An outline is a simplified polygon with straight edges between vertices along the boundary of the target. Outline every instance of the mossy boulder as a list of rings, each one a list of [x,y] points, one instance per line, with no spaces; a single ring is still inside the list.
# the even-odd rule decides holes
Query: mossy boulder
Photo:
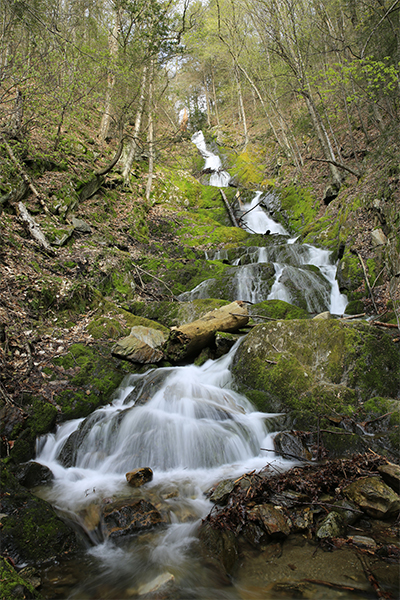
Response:
[[[267,319],[286,320],[295,319],[308,319],[309,315],[307,311],[294,305],[293,305],[281,300],[269,300],[255,304],[249,307],[249,313],[252,317],[254,314],[254,319],[257,320],[257,315],[263,317],[267,317]]]
[[[376,396],[397,398],[400,387],[400,354],[389,336],[363,323],[351,324],[335,320],[295,320],[291,321],[279,321],[256,326],[239,347],[235,356],[232,370],[238,387],[243,392],[263,411],[283,411],[291,414],[292,422],[297,420],[314,422],[317,414],[329,414],[333,411],[345,415],[352,415],[360,404]]]
[[[72,345],[68,353],[63,356],[54,359],[54,364],[63,368],[63,372],[68,379],[68,387],[57,394],[55,399],[61,410],[64,419],[85,417],[97,408],[109,402],[111,395],[119,385],[126,374],[132,371],[124,365],[126,364],[111,357],[109,349],[102,346],[93,345],[89,346],[80,343]]]
[[[1,536],[2,540],[2,552],[8,555],[17,563],[41,563],[59,557],[77,552],[80,546],[76,537],[74,530],[59,518],[49,503],[35,496],[21,486],[3,463],[1,471],[1,485],[2,493],[1,502],[2,524]]]
[[[0,556],[0,573],[1,589],[0,596],[1,600],[24,600],[28,598],[39,600],[43,598],[39,592],[34,588],[32,584],[25,580],[14,568],[7,560]]]

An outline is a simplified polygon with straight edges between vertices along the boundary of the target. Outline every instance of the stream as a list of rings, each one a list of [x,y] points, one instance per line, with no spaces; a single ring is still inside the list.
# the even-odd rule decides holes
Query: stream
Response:
[[[55,477],[53,483],[37,490],[38,495],[52,503],[63,517],[75,523],[86,539],[87,549],[79,560],[68,560],[44,569],[41,592],[45,598],[114,599],[145,597],[152,587],[165,584],[170,591],[157,597],[207,600],[216,599],[265,598],[265,594],[254,587],[255,575],[250,573],[239,582],[227,580],[201,558],[197,533],[200,522],[213,507],[205,494],[216,482],[271,465],[275,472],[289,469],[294,463],[273,454],[273,435],[279,428],[279,415],[257,412],[246,398],[233,391],[230,367],[237,345],[229,353],[217,360],[208,360],[201,368],[193,365],[150,370],[145,375],[129,375],[117,391],[111,404],[96,411],[87,418],[70,421],[59,427],[57,431],[38,440],[36,461],[50,467]],[[242,206],[243,220],[251,233],[269,233],[266,237],[275,242],[265,247],[243,249],[230,263],[238,268],[236,298],[253,302],[276,298],[291,302],[293,290],[287,283],[290,279],[306,293],[306,302],[311,312],[327,310],[340,315],[345,310],[346,298],[340,294],[335,278],[336,266],[330,262],[330,253],[307,245],[298,244],[281,225],[273,221],[267,210],[273,198],[266,195],[261,206],[262,193],[257,191],[252,202]],[[150,501],[163,517],[165,525],[134,535],[107,537],[98,525],[100,508],[113,499],[134,498]],[[211,185],[226,186],[229,182],[229,174],[222,170],[220,159],[206,148],[203,135],[200,131],[193,139],[211,171]],[[132,488],[126,483],[125,473],[139,467],[152,467],[154,479],[141,488]],[[275,276],[273,285],[266,291],[254,281],[254,265],[274,264]],[[206,283],[183,295],[186,301],[207,294]],[[332,592],[329,596],[321,594],[312,598],[344,598]],[[289,592],[281,598],[294,597]]]

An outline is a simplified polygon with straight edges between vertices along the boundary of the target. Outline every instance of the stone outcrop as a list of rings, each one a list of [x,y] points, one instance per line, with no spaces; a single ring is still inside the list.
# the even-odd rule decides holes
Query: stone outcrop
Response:
[[[130,335],[118,341],[112,348],[112,355],[135,363],[146,364],[156,363],[162,360],[164,355],[162,350],[162,346],[166,340],[166,336],[162,331],[141,326],[132,327]]]

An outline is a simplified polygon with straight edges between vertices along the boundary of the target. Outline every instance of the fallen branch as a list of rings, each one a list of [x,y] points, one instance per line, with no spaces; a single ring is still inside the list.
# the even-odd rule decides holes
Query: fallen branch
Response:
[[[137,265],[135,265],[135,267],[136,269],[141,271],[147,275],[161,283],[167,290],[171,293],[173,300],[178,301],[170,287],[164,282],[160,279],[154,275],[148,272],[142,268]]]
[[[229,215],[232,223],[235,227],[239,228],[240,227],[231,207],[229,203],[225,194],[221,188],[220,192]]]
[[[358,180],[362,177],[362,174],[350,168],[345,166],[342,164],[335,161],[324,159],[318,159],[310,157],[306,157],[305,161],[306,160],[307,160],[315,162],[326,163],[331,164],[352,174],[357,177],[357,181]]]
[[[366,316],[366,313],[359,313],[361,314],[346,316],[342,317],[342,320],[350,320],[358,318],[361,318]]]
[[[166,358],[175,362],[182,360],[199,352],[206,347],[212,342],[217,331],[226,332],[234,332],[240,329],[246,325],[249,319],[246,307],[239,300],[230,304],[209,312],[204,315],[199,319],[190,323],[181,326],[177,328],[172,328],[167,340],[163,347]]]
[[[372,291],[369,281],[368,276],[364,262],[361,255],[357,250],[356,253],[361,263],[367,287],[373,303],[375,311],[378,312],[378,310],[376,306]]]
[[[375,326],[383,327],[388,328],[399,329],[399,327],[397,324],[385,323],[378,321],[374,321],[372,324]]]
[[[29,213],[27,209],[23,203],[19,202],[17,206],[17,210],[18,216],[29,233],[34,240],[43,248],[52,255],[54,255],[54,252],[49,243],[46,237],[38,224]]]

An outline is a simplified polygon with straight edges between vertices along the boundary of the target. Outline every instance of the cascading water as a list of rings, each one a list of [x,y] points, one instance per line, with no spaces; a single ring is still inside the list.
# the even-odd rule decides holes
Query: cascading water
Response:
[[[230,588],[200,559],[196,534],[200,519],[209,512],[211,505],[204,494],[212,485],[226,478],[234,478],[248,471],[261,469],[272,460],[276,470],[287,468],[292,464],[273,455],[272,432],[278,428],[279,416],[256,412],[246,398],[232,391],[230,365],[235,352],[235,346],[229,354],[215,361],[208,361],[202,367],[190,366],[158,369],[128,377],[120,387],[112,404],[96,411],[86,419],[71,421],[61,426],[54,435],[48,435],[38,441],[37,460],[51,469],[55,478],[53,483],[40,491],[41,496],[50,501],[65,515],[85,529],[92,546],[74,570],[65,565],[66,577],[53,575],[50,569],[41,592],[46,598],[127,598],[145,595],[149,582],[174,580],[174,592],[178,598],[236,600],[238,596],[234,586]],[[333,282],[335,267],[329,263],[329,252],[298,244],[259,205],[261,194],[257,193],[251,204],[243,206],[244,220],[250,231],[265,233],[277,243],[243,249],[231,262],[247,270],[247,279],[238,274],[237,286],[242,296],[248,293],[252,302],[265,293],[256,279],[267,263],[274,264],[277,276],[269,297],[287,294],[286,300],[290,300],[284,276],[295,279],[296,270]],[[100,530],[91,528],[84,516],[100,513],[103,505],[113,499],[129,499],[133,497],[150,501],[164,516],[164,527],[126,538],[118,543],[110,538],[104,539]],[[222,170],[219,158],[207,151],[202,134],[198,133],[194,139],[206,161],[206,168],[215,171],[211,177],[212,183],[219,186],[227,185],[230,176]],[[151,467],[154,473],[153,481],[136,490],[128,486],[124,475],[137,467]],[[340,313],[342,300],[333,300],[334,292],[325,284],[328,296],[323,301]],[[218,258],[228,259],[228,254],[223,252]],[[306,275],[299,285],[307,285]]]
[[[89,535],[98,544],[90,550],[90,582],[77,584],[69,594],[70,598],[94,598],[105,580],[112,587],[111,598],[126,597],[126,589],[139,591],[150,579],[167,574],[173,576],[181,592],[196,587],[207,590],[190,597],[199,598],[219,597],[218,592],[208,586],[218,586],[195,553],[196,541],[195,533],[200,519],[212,508],[203,493],[221,479],[236,477],[245,472],[263,468],[271,458],[261,448],[273,450],[271,431],[276,429],[277,416],[256,412],[246,398],[230,390],[231,374],[229,368],[235,348],[229,354],[216,361],[209,361],[201,367],[191,366],[158,369],[143,375],[128,376],[111,405],[96,411],[86,419],[71,421],[60,427],[56,433],[39,440],[37,460],[51,469],[55,477],[53,485],[41,493],[69,517],[75,513],[75,521],[93,505],[100,506],[105,498],[130,497],[135,494],[143,495],[157,506],[161,504],[169,524],[166,530],[150,532],[143,538],[136,537],[122,548],[108,540],[104,542]],[[126,484],[125,473],[135,468],[149,465],[154,471],[153,481],[136,492]],[[274,458],[274,468],[286,468],[290,462]],[[186,565],[190,554],[190,568]],[[106,568],[106,576],[100,575]]]
[[[255,303],[267,300],[278,299],[295,304],[303,303],[310,313],[329,310],[333,314],[343,315],[347,302],[347,297],[340,293],[336,277],[336,265],[331,262],[331,252],[308,245],[296,243],[296,238],[291,238],[282,225],[274,221],[264,207],[269,208],[276,202],[273,194],[263,194],[257,190],[252,202],[241,205],[242,221],[250,233],[265,234],[265,246],[260,248],[245,248],[240,256],[234,258],[231,264],[237,268],[231,282],[231,295],[228,299],[238,299]],[[203,133],[199,132],[192,139],[206,159],[206,165],[215,165],[218,170],[218,177],[212,184],[221,187],[228,186],[230,175],[223,171],[223,177],[219,178],[220,160],[206,149]],[[255,281],[255,275],[261,272],[253,267],[253,263],[273,263],[275,275],[272,286],[263,285],[260,281]],[[209,297],[213,282],[204,281],[191,292],[182,293],[179,299],[183,301]],[[218,259],[217,255],[209,256],[208,259]]]

